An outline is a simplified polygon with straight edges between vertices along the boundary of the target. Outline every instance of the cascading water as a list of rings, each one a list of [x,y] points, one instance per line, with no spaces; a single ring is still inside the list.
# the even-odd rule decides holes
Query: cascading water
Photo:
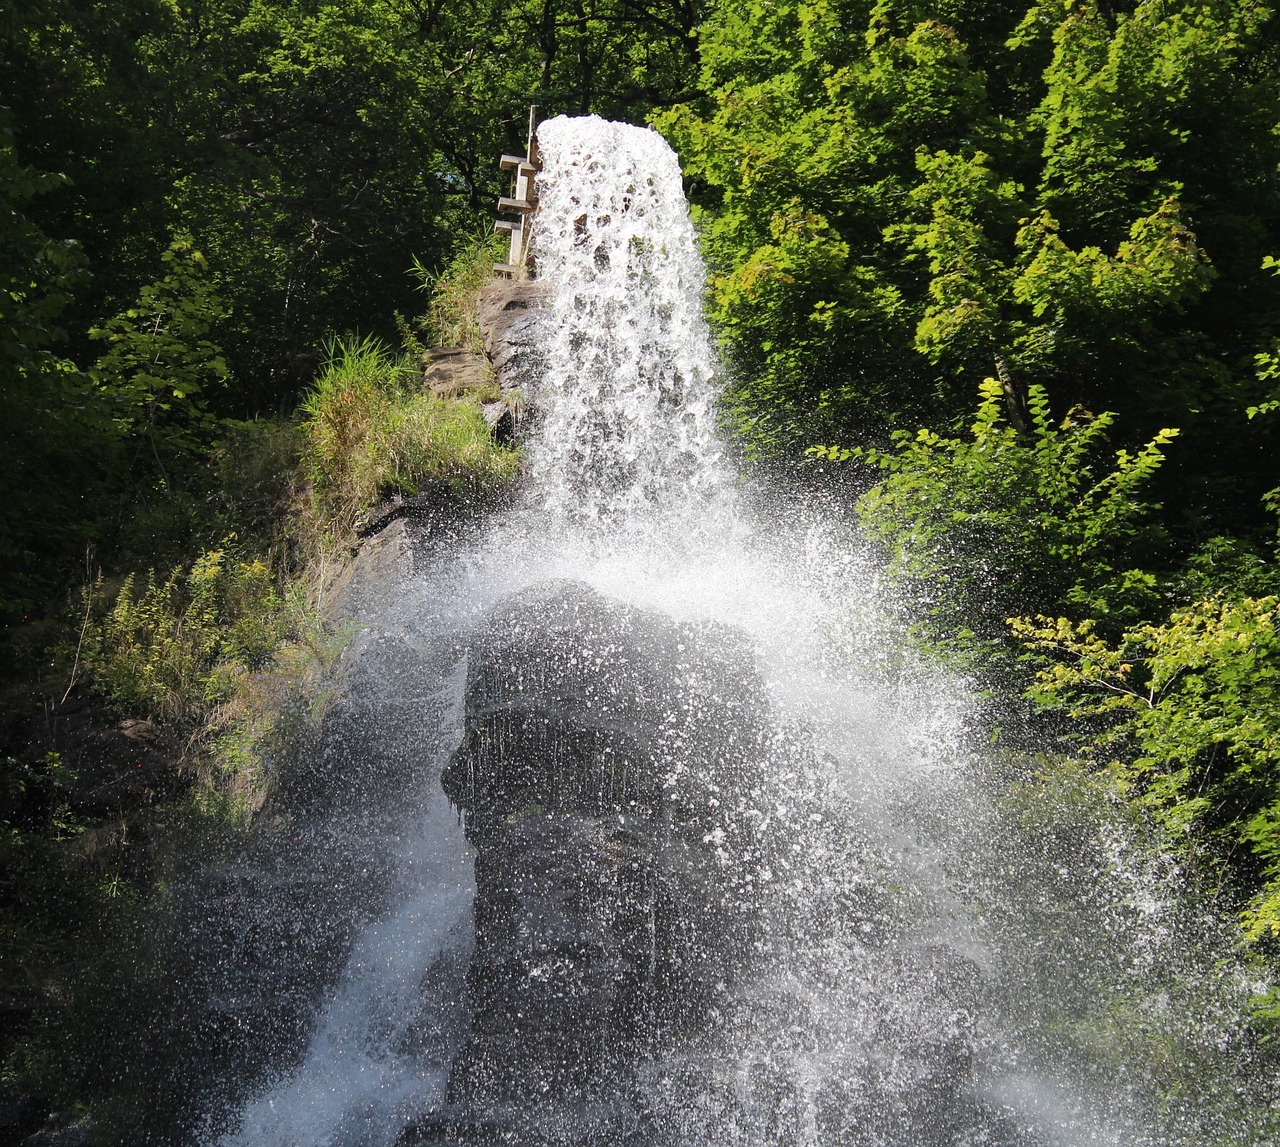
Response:
[[[714,428],[714,357],[700,307],[703,276],[674,155],[659,135],[619,124],[559,118],[538,129],[543,168],[534,246],[540,274],[554,292],[546,337],[548,372],[542,397],[543,427],[528,451],[532,484],[545,510],[561,519],[626,518],[655,509],[667,511],[704,502],[724,480]]]
[[[388,1147],[418,1120],[417,1142],[852,1145],[1015,1145],[1264,1143],[1275,1116],[1238,1019],[1253,985],[1239,967],[1198,957],[1210,920],[1181,902],[1176,871],[1139,847],[1121,814],[1070,788],[1046,789],[989,754],[973,755],[964,683],[911,663],[895,640],[872,565],[831,506],[777,506],[740,488],[713,435],[714,359],[699,307],[703,278],[674,155],[655,132],[596,120],[555,118],[538,129],[544,165],[535,246],[539,275],[551,285],[539,427],[530,444],[527,504],[491,518],[475,538],[439,547],[368,612],[362,646],[376,667],[380,640],[416,652],[414,698],[436,698],[438,717],[394,732],[420,761],[416,786],[377,831],[396,876],[316,1022],[309,1049],[236,1113],[211,1119],[208,1143]],[[589,694],[625,640],[662,649],[634,697],[609,697],[590,731],[627,725],[636,706],[665,710],[644,761],[662,761],[651,783],[615,768],[610,783],[680,825],[683,864],[709,891],[637,924],[628,951],[648,987],[635,989],[627,1056],[589,1103],[506,1113],[460,1078],[517,1029],[465,1033],[489,972],[472,966],[471,850],[445,806],[439,779],[452,753],[456,790],[473,786],[474,760],[531,752],[515,724],[470,725],[463,754],[462,651],[471,640],[474,679],[480,650],[517,684],[469,683],[467,704],[509,712],[510,697],[551,668],[502,665],[511,641],[475,644],[485,624],[515,632],[563,586],[556,610],[604,616],[563,670]],[[591,836],[613,814],[593,806],[564,868],[578,875],[648,863],[616,797],[626,838]],[[738,779],[698,774],[701,715],[753,709],[729,734]],[[686,938],[686,965],[678,994],[655,988],[659,927]],[[494,825],[531,824],[521,856],[540,856],[567,822],[550,813],[537,822],[501,811]],[[559,961],[520,968],[521,984],[560,983],[564,995],[588,990]],[[739,696],[717,675],[735,656],[749,685]],[[699,939],[703,910],[719,914],[720,945]],[[375,723],[390,694],[372,691],[368,714]],[[710,661],[690,661],[703,639],[716,645]]]

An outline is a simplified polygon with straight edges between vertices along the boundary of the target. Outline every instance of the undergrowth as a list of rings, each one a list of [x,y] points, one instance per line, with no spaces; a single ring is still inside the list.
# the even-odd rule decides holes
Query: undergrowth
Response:
[[[313,492],[313,508],[323,535],[344,540],[375,505],[393,495],[415,495],[426,482],[444,480],[462,496],[476,496],[500,487],[514,477],[519,465],[519,452],[495,443],[476,400],[468,398],[441,398],[430,392],[408,356],[395,353],[378,341],[365,338],[332,343],[327,364],[303,404],[303,429],[307,444],[303,464]]]
[[[269,750],[279,750],[278,717],[288,709],[314,710],[323,697],[344,638],[325,627],[314,598],[319,587],[304,572],[282,582],[262,558],[237,551],[232,537],[217,548],[203,552],[189,568],[177,567],[162,577],[151,570],[142,581],[128,574],[100,615],[92,614],[80,644],[80,663],[93,688],[115,714],[153,719],[183,740],[183,754],[196,781],[195,798],[203,806],[246,820],[265,802]]]
[[[0,792],[0,992],[13,1020],[0,1038],[0,1084],[66,1107],[90,1105],[109,1124],[130,1125],[129,1105],[149,1101],[123,1084],[128,1045],[146,1046],[150,992],[165,976],[151,941],[165,912],[173,873],[203,854],[240,847],[268,800],[279,765],[308,750],[334,694],[337,664],[350,630],[326,615],[325,602],[362,526],[379,503],[443,481],[465,502],[483,500],[513,479],[520,454],[495,443],[478,405],[485,395],[438,396],[423,377],[424,340],[479,349],[474,297],[491,273],[492,250],[476,241],[431,282],[435,301],[398,350],[361,337],[332,341],[326,362],[294,421],[222,421],[180,482],[135,492],[135,510],[123,514],[110,569],[100,573],[94,552],[85,553],[86,584],[62,613],[7,637],[7,665],[14,681],[5,697]],[[105,781],[127,795],[102,803],[103,777],[77,763],[89,760],[95,737],[127,728],[151,739],[147,766],[124,761]],[[63,754],[53,729],[79,727]],[[31,714],[31,698],[40,697],[41,717]]]
[[[462,348],[478,354],[484,351],[477,315],[477,298],[482,288],[492,282],[494,264],[505,261],[505,237],[490,233],[465,239],[440,273],[433,273],[420,264],[415,264],[414,273],[423,289],[431,295],[428,310],[419,327],[427,345]]]

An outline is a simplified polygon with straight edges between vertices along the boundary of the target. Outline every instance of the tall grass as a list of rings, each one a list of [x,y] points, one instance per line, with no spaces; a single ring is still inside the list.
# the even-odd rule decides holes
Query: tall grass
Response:
[[[479,355],[484,349],[477,318],[476,303],[480,291],[493,280],[494,263],[506,262],[506,236],[487,234],[463,240],[441,272],[434,273],[416,263],[414,269],[423,289],[430,292],[431,300],[422,326],[428,344],[442,347],[459,346]]]
[[[304,464],[313,492],[316,511],[326,531],[340,535],[355,529],[375,504],[395,494],[414,495],[427,481],[444,480],[465,496],[492,489],[510,480],[519,468],[518,452],[496,444],[475,400],[439,398],[425,388],[421,374],[403,358],[375,339],[365,338],[335,342],[328,347],[328,362],[303,404],[303,429],[307,443]]]

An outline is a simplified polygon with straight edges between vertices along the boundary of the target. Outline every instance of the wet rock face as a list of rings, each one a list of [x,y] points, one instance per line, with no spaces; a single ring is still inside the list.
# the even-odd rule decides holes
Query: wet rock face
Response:
[[[477,303],[477,319],[486,353],[504,393],[518,389],[528,398],[534,397],[545,369],[544,332],[548,294],[548,285],[541,281],[519,280],[515,281],[495,281],[480,292]]]
[[[467,812],[475,832],[482,834],[491,820],[533,805],[583,815],[661,816],[685,837],[697,837],[732,819],[725,801],[759,783],[767,701],[747,644],[729,629],[711,624],[680,623],[604,599],[579,582],[551,582],[520,592],[497,607],[469,649],[464,743],[444,773],[443,784],[452,801]]]
[[[250,835],[237,850],[193,856],[191,870],[178,874],[156,965],[164,970],[146,1037],[148,1111],[143,1129],[149,1143],[182,1143],[215,1141],[249,1097],[303,1059],[325,1005],[363,932],[395,904],[401,839],[439,765],[422,750],[423,727],[446,719],[438,681],[456,662],[456,651],[427,652],[376,615],[378,597],[410,573],[423,537],[406,522],[395,522],[364,548],[345,583],[329,604],[330,616],[364,622],[344,652],[342,675],[317,727],[302,726],[295,739],[270,761],[278,780]],[[460,969],[454,990],[462,996]]]
[[[471,1034],[451,1072],[448,1111],[405,1135],[402,1142],[544,1142],[562,1144],[648,1142],[636,1081],[637,1066],[705,1033],[752,947],[756,915],[750,890],[759,850],[746,809],[759,793],[768,746],[765,694],[744,641],[723,627],[679,623],[604,599],[578,583],[556,581],[514,596],[496,608],[470,648],[464,743],[444,773],[445,790],[467,818],[467,833],[476,848],[476,947],[467,980],[473,1015]]]
[[[812,1135],[826,1147],[949,1147],[960,1142],[1029,1147],[972,1084],[981,972],[955,950],[884,927],[861,929],[891,911],[880,890],[840,902],[830,929],[857,929],[867,945],[859,964],[843,969],[822,966],[821,943],[799,957],[802,968],[778,964],[777,934],[819,935],[821,899],[792,895],[771,874],[804,839],[791,831],[769,842],[761,810],[800,802],[799,824],[826,823],[801,791],[782,791],[786,777],[817,767],[810,748],[775,722],[748,643],[727,627],[679,622],[604,599],[580,583],[554,581],[512,596],[495,608],[469,646],[463,742],[443,773],[444,789],[463,814],[475,855],[475,935],[465,986],[471,1025],[451,1068],[445,1105],[401,1131],[399,1146],[448,1142],[477,1147],[637,1147],[710,1142],[788,1147]],[[839,975],[884,976],[908,988],[910,999],[871,992],[859,1013],[826,1028],[822,987],[835,988]],[[843,827],[832,828],[842,848],[858,843]],[[832,1042],[814,1048],[809,1034],[826,1031]],[[814,1083],[815,1057],[831,1074]]]

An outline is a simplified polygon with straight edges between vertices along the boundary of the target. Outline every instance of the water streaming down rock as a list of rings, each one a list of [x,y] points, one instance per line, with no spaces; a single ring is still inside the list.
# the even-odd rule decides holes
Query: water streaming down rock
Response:
[[[534,1144],[938,1146],[1265,1143],[1270,1093],[1254,1074],[1240,1016],[1251,983],[1235,966],[1202,961],[1194,933],[1214,925],[1178,899],[1176,871],[1138,847],[1120,813],[1065,789],[1054,794],[967,752],[969,705],[962,684],[905,658],[866,557],[831,505],[782,505],[740,492],[712,433],[714,361],[699,309],[702,276],[674,157],[656,133],[592,119],[553,119],[538,130],[545,167],[535,257],[550,290],[540,425],[530,446],[529,500],[387,584],[364,612],[367,665],[378,666],[379,638],[415,651],[418,696],[442,698],[442,719],[396,733],[423,762],[398,829],[404,866],[317,1017],[314,1037],[236,1117],[222,1144]],[[467,832],[443,812],[442,776]]]
[[[547,371],[539,400],[543,426],[527,450],[535,494],[547,511],[561,518],[626,520],[656,508],[669,514],[693,503],[696,517],[708,515],[707,499],[724,486],[725,476],[714,431],[714,358],[700,306],[704,279],[675,156],[658,134],[620,124],[560,117],[538,128],[543,166],[534,247],[539,274],[550,286],[550,320],[546,325]]]

